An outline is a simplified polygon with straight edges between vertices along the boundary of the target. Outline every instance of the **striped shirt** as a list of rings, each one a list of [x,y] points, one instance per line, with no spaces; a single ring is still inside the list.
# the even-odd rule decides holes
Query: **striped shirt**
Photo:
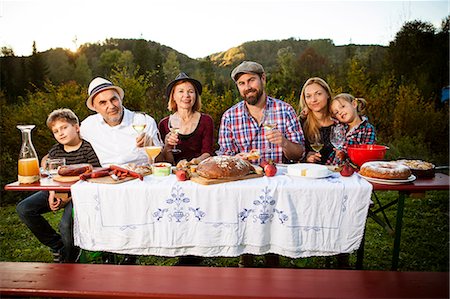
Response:
[[[90,164],[94,167],[99,167],[101,166],[98,158],[90,143],[85,140],[82,140],[82,143],[79,149],[67,153],[64,149],[64,145],[58,143],[53,146],[50,150],[48,154],[50,159],[57,158],[65,158],[66,162],[66,165],[86,163]]]
[[[362,116],[362,122],[358,126],[353,128],[346,133],[346,140],[343,149],[346,157],[348,157],[347,150],[349,145],[360,144],[375,144],[376,140],[376,135],[374,126],[368,122],[368,118],[366,116]],[[331,165],[339,165],[343,162],[336,156],[334,151],[330,156],[326,164]],[[347,131],[349,125],[345,124]]]
[[[229,109],[223,114],[219,131],[218,143],[220,147],[219,154],[232,156],[242,152],[249,152],[253,149],[258,149],[261,153],[261,159],[266,160],[272,159],[276,163],[288,162],[284,156],[280,145],[271,144],[265,136],[266,131],[263,126],[264,118],[259,125],[256,120],[251,116],[246,106],[245,101],[241,101]],[[304,146],[304,135],[295,112],[291,105],[280,100],[269,97],[267,97],[265,111],[271,111],[273,114],[273,119],[276,124],[276,128],[290,141]],[[270,153],[266,150],[270,148]]]

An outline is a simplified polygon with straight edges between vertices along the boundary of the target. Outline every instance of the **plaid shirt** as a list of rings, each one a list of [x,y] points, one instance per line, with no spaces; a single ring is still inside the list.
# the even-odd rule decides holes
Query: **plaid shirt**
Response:
[[[362,117],[362,122],[356,127],[347,132],[346,137],[346,141],[344,145],[342,150],[344,151],[346,157],[348,157],[347,153],[347,149],[349,145],[358,144],[375,144],[376,139],[375,128],[368,122],[368,118],[365,116]],[[335,154],[334,150],[325,164],[332,165],[339,165],[343,163]],[[345,124],[346,129],[348,130],[348,126],[349,125]]]
[[[260,125],[256,121],[250,114],[245,104],[245,101],[241,101],[230,108],[223,114],[220,125],[218,142],[220,147],[219,153],[225,155],[235,155],[242,152],[249,152],[253,149],[258,149],[261,153],[261,159],[267,160],[270,159],[277,163],[287,162],[287,160],[283,155],[281,146],[270,143],[265,136],[265,130],[263,126],[264,118]],[[290,141],[304,146],[304,135],[294,109],[288,104],[280,100],[269,97],[267,97],[265,111],[274,111],[274,119],[277,125],[277,129]],[[270,146],[271,152],[266,151]]]

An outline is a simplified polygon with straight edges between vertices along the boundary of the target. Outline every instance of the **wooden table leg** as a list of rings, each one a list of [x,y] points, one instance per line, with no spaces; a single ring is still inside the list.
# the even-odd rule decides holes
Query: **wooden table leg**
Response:
[[[399,259],[400,245],[401,239],[402,223],[404,208],[404,203],[406,194],[405,193],[400,191],[397,206],[396,224],[395,229],[395,233],[394,244],[392,262],[391,270],[395,272],[398,268]]]

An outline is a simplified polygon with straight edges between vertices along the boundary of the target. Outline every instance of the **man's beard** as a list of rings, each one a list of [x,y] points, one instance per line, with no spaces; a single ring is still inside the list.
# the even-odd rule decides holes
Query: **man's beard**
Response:
[[[124,112],[123,108],[120,107],[118,113],[118,114],[119,115],[115,116],[108,117],[108,122],[119,123],[122,121],[123,116]]]
[[[255,105],[259,102],[262,97],[263,93],[262,89],[252,89],[254,88],[245,91],[243,96],[241,97],[250,105]],[[251,92],[256,92],[256,97],[255,95],[249,96],[246,95]]]

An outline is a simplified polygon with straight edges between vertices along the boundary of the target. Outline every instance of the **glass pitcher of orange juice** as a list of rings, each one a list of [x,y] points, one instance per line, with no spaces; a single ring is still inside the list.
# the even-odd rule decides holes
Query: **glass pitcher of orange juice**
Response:
[[[19,154],[18,167],[18,179],[19,183],[29,184],[34,182],[39,181],[40,177],[38,157],[35,149],[32,143],[31,138],[31,131],[36,125],[18,125],[17,128],[21,130],[22,138],[22,144],[21,149]]]

